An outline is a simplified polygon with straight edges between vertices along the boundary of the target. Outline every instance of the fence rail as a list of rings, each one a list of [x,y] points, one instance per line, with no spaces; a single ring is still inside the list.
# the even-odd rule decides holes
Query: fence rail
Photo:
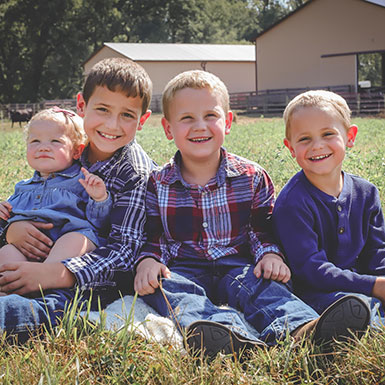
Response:
[[[259,115],[270,116],[281,116],[288,102],[298,94],[307,90],[306,88],[282,89],[253,92],[230,93],[230,105],[231,109]],[[385,113],[385,88],[373,88],[355,93],[352,86],[340,86],[323,88],[336,92],[345,98],[354,115],[376,115]],[[56,105],[62,108],[76,110],[76,99],[62,99],[60,100],[49,100],[38,103],[30,103],[0,104],[0,119],[6,118],[10,119],[9,110],[15,110],[30,109],[35,113],[43,109]],[[161,95],[154,95],[152,99],[150,109],[154,112],[161,112]]]
[[[240,110],[259,115],[277,116],[282,114],[288,102],[293,98],[300,93],[309,90],[307,89],[299,88],[297,89],[271,90],[267,91],[242,93],[234,93],[230,94],[230,105],[233,110]],[[339,87],[337,88],[323,88],[336,92],[345,98],[354,115],[375,115],[385,113],[385,89],[381,89],[369,90],[357,92],[353,92],[350,87]]]

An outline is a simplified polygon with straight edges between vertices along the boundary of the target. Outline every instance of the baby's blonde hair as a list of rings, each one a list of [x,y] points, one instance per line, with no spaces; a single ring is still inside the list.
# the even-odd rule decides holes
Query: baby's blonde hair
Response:
[[[40,120],[52,120],[61,124],[66,127],[66,132],[72,141],[75,149],[82,144],[87,144],[87,137],[84,131],[83,126],[83,119],[78,115],[72,111],[55,107],[39,111],[38,113],[34,115],[26,126],[26,130],[25,131],[28,138],[29,127],[32,122]]]
[[[290,132],[290,125],[293,114],[302,108],[310,107],[317,108],[321,110],[331,111],[333,113],[340,119],[346,130],[350,129],[351,123],[350,119],[351,117],[351,111],[345,99],[339,95],[333,92],[324,90],[311,90],[298,95],[292,100],[288,104],[283,114],[283,118],[285,123],[285,135],[289,140]]]
[[[169,81],[164,90],[162,96],[162,103],[163,113],[166,119],[169,119],[169,106],[176,92],[185,88],[201,89],[205,88],[209,88],[211,92],[219,96],[221,100],[223,109],[226,114],[229,110],[229,96],[228,91],[224,83],[214,74],[200,70],[192,70],[190,71],[186,71],[179,74]]]

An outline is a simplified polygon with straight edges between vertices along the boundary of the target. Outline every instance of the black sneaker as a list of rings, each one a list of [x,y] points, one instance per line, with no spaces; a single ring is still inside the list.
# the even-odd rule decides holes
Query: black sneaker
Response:
[[[330,343],[333,339],[340,340],[353,335],[352,333],[362,334],[368,327],[370,320],[370,310],[366,303],[359,297],[352,295],[346,295],[335,302],[324,311],[316,322],[313,340],[318,344],[322,343],[326,344]]]
[[[199,356],[203,350],[203,355],[210,360],[214,359],[216,355],[220,352],[227,355],[235,353],[238,358],[246,351],[267,346],[262,342],[258,342],[246,339],[222,324],[210,321],[201,320],[194,322],[187,327],[186,334],[186,341],[188,348],[188,350],[193,356]]]

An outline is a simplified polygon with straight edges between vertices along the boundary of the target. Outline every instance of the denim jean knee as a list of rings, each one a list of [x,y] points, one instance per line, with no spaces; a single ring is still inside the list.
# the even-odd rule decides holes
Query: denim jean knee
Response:
[[[19,343],[25,342],[30,336],[36,334],[44,324],[47,328],[57,325],[58,320],[62,317],[65,308],[74,297],[74,290],[53,290],[49,292],[42,298],[29,298],[14,294],[0,297],[0,329],[2,333],[6,332],[9,337],[16,338]]]

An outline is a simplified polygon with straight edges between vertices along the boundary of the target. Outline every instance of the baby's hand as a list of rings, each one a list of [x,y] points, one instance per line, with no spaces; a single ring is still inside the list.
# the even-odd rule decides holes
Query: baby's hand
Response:
[[[88,172],[85,168],[80,168],[86,178],[82,179],[79,179],[79,181],[91,198],[96,201],[102,201],[107,200],[108,196],[104,182],[101,178],[95,175]]]
[[[10,214],[12,210],[12,206],[9,202],[5,201],[1,202],[0,203],[0,218],[4,220],[8,220],[10,218]]]
[[[264,255],[262,259],[258,262],[254,270],[254,275],[258,278],[262,277],[263,272],[263,279],[271,279],[280,282],[285,283],[289,281],[291,277],[291,273],[289,268],[282,259],[279,255],[271,253]]]

